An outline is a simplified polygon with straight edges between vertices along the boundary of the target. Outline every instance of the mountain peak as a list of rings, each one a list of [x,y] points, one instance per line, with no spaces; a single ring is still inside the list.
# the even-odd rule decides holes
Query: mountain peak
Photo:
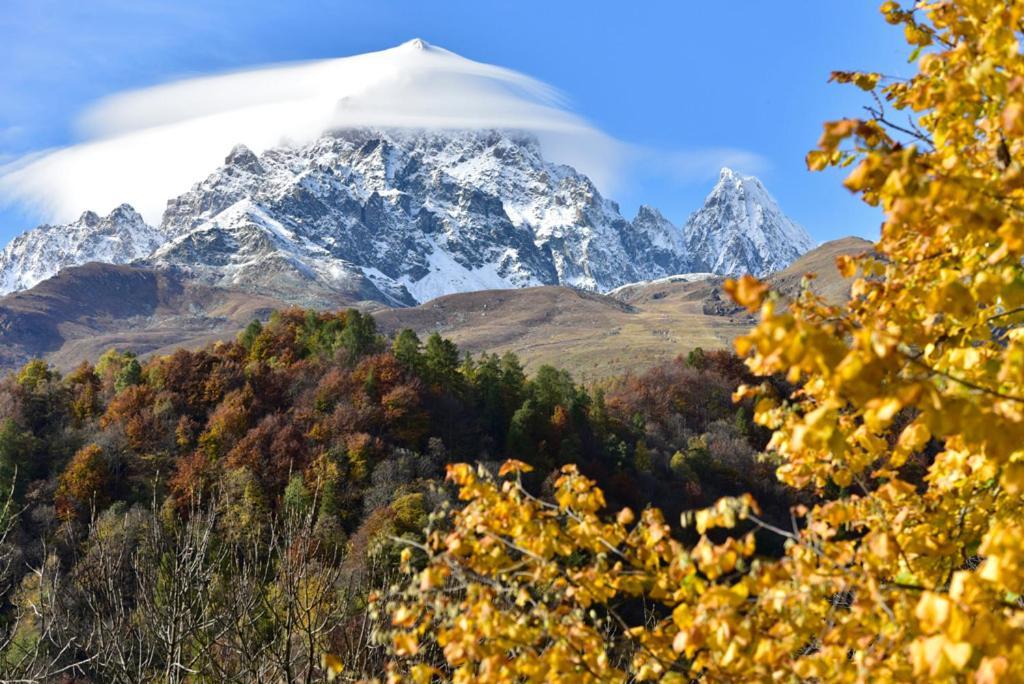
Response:
[[[263,170],[257,157],[245,144],[236,144],[231,150],[224,161],[225,165],[240,168],[254,173],[258,173]]]
[[[129,203],[122,203],[113,209],[108,216],[109,219],[118,220],[138,221],[142,222],[141,216]]]
[[[745,175],[728,167],[722,167],[716,187],[726,186],[730,185],[736,187],[754,187],[764,191],[764,186],[760,179],[752,175]]]
[[[91,210],[87,210],[82,213],[77,222],[89,226],[96,225],[100,220],[100,216]]]
[[[95,261],[116,264],[124,264],[147,256],[164,240],[160,232],[145,223],[140,215],[129,204],[122,204],[103,217],[92,211],[86,211],[74,223],[39,226],[15,238],[0,253],[0,294],[29,288],[54,275],[64,268]]]
[[[703,271],[735,276],[745,273],[761,276],[784,268],[796,258],[813,247],[813,241],[803,228],[787,217],[759,179],[753,176],[742,176],[725,166],[721,171],[719,181],[706,198],[703,206],[690,217],[683,229],[688,250],[693,260],[692,269],[697,272]]]
[[[442,295],[473,290],[559,284],[601,291],[629,282],[678,272],[685,267],[681,233],[650,207],[645,212],[652,220],[629,222],[612,202],[602,197],[590,179],[570,167],[547,162],[534,135],[495,129],[418,130],[383,128],[345,128],[306,145],[275,149],[260,156],[264,174],[237,174],[229,164],[169,203],[162,229],[173,238],[153,256],[153,263],[185,267],[209,282],[259,290],[288,283],[285,295],[299,303],[325,289],[331,291],[367,280],[382,292],[373,297],[392,303],[422,302]]]
[[[638,208],[634,223],[642,221],[665,221],[667,220],[659,210],[651,205],[641,204]]]

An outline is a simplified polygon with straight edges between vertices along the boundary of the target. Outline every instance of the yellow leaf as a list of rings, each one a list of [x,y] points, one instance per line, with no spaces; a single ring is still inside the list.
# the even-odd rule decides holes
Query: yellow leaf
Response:
[[[1007,135],[1019,135],[1024,134],[1024,104],[1014,101],[1007,105],[1002,114],[1002,122],[1004,130]]]
[[[853,257],[849,255],[838,255],[835,260],[836,266],[841,275],[845,278],[852,278],[856,273],[856,263]]]
[[[1008,661],[1005,656],[998,656],[983,658],[975,674],[975,684],[998,684],[1001,680],[1009,665]]]
[[[535,469],[528,464],[520,460],[510,459],[503,463],[499,470],[499,476],[503,477],[511,473],[531,472]]]
[[[412,633],[404,632],[400,632],[393,635],[393,642],[396,654],[403,656],[413,656],[419,651],[419,645],[417,639]]]
[[[723,288],[737,304],[743,306],[752,312],[756,312],[760,307],[769,288],[767,284],[749,275],[745,274],[738,279],[729,279],[725,281]]]
[[[1000,480],[1002,485],[1009,495],[1019,495],[1024,492],[1024,461],[1017,460],[1009,463],[1005,466]]]
[[[321,657],[321,666],[326,672],[328,681],[333,681],[344,671],[344,667],[340,658],[336,655],[324,653]]]
[[[621,509],[617,515],[617,522],[623,526],[628,526],[635,520],[635,516],[632,510],[629,507]]]
[[[950,662],[957,671],[963,670],[967,663],[970,659],[973,649],[970,643],[963,642],[957,643],[948,643],[944,646],[943,651]]]
[[[921,624],[924,631],[929,634],[939,629],[948,621],[951,610],[951,604],[949,600],[932,592],[925,592],[919,600],[915,610],[915,615]]]

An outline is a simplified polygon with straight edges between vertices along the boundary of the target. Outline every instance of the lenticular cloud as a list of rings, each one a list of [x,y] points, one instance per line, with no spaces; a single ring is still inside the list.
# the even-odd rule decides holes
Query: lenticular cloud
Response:
[[[355,127],[395,127],[437,129],[496,128],[525,130],[537,135],[551,159],[576,166],[606,190],[624,150],[613,140],[567,110],[560,95],[547,85],[514,71],[472,61],[417,39],[392,49],[350,57],[267,68],[188,80],[112,96],[88,110],[78,121],[86,142],[41,154],[7,167],[0,179],[0,192],[9,200],[30,204],[53,220],[68,220],[86,209],[105,212],[126,201],[136,207],[150,223],[158,223],[167,199],[183,192],[215,168],[235,144],[243,143],[258,153],[272,146],[305,143],[332,129]]]

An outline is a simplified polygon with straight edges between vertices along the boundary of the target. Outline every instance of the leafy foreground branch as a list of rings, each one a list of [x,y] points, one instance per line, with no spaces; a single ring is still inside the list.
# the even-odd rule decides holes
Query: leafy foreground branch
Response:
[[[466,507],[451,514],[449,531],[433,531],[419,553],[407,554],[414,580],[390,603],[394,674],[426,680],[435,675],[460,681],[575,681],[663,679],[669,681],[1024,681],[1024,315],[1024,58],[1021,47],[1024,3],[1017,0],[923,0],[910,7],[884,2],[884,18],[904,30],[918,73],[904,80],[871,73],[838,72],[833,77],[873,93],[869,117],[827,123],[818,148],[807,157],[810,168],[853,167],[844,184],[886,215],[875,253],[837,259],[839,271],[854,279],[849,306],[831,307],[809,292],[785,305],[749,276],[728,285],[734,299],[762,316],[759,325],[736,343],[753,373],[783,375],[800,389],[790,396],[776,397],[769,385],[743,387],[736,395],[756,401],[756,421],[774,432],[768,448],[778,459],[777,477],[787,485],[819,495],[813,507],[795,507],[793,529],[770,525],[787,540],[781,559],[759,556],[748,526],[761,520],[750,498],[728,498],[692,517],[701,540],[689,548],[674,540],[657,510],[601,517],[602,492],[572,468],[563,468],[554,506],[537,501],[516,481],[495,482],[466,465],[448,470]],[[513,462],[505,472],[526,470]]]
[[[555,485],[555,504],[536,498],[524,487],[517,474],[533,470],[527,464],[509,460],[500,472],[517,476],[498,483],[482,469],[463,464],[451,466],[448,473],[466,504],[451,514],[450,529],[430,530],[425,544],[410,544],[402,556],[411,581],[385,603],[393,628],[389,636],[400,661],[391,666],[424,682],[439,674],[460,681],[512,681],[524,677],[532,681],[552,681],[560,678],[594,680],[661,677],[688,682],[691,668],[700,666],[707,648],[727,648],[731,640],[743,640],[742,631],[709,621],[697,628],[694,618],[704,609],[708,618],[718,607],[755,605],[757,587],[752,571],[762,565],[753,558],[753,532],[715,544],[705,536],[689,551],[673,538],[659,510],[647,509],[639,518],[625,508],[611,521],[598,515],[605,506],[604,493],[572,466],[565,466]],[[699,534],[721,525],[729,526],[746,517],[754,503],[747,497],[720,500],[716,507],[697,512],[691,519]],[[791,636],[793,650],[800,645],[798,636]]]

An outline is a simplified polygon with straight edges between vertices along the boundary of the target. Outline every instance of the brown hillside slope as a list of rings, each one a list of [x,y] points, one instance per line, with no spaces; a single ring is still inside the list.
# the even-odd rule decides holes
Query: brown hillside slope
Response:
[[[15,367],[34,357],[42,356],[59,368],[67,369],[86,359],[94,359],[108,348],[130,349],[142,354],[180,346],[194,346],[233,335],[253,318],[263,317],[281,304],[275,300],[198,284],[184,278],[176,271],[93,263],[66,270],[31,289],[0,298],[0,368]]]
[[[825,243],[801,257],[786,269],[769,277],[773,288],[787,296],[793,296],[798,292],[801,280],[806,273],[814,273],[816,277],[811,284],[811,288],[818,294],[830,302],[842,302],[849,298],[850,280],[842,278],[836,270],[835,257],[842,255],[856,255],[872,250],[873,243],[858,237],[847,237]]]
[[[740,317],[706,316],[702,304],[713,286],[709,283],[694,283],[639,308],[611,297],[560,287],[544,287],[459,294],[441,298],[412,309],[391,309],[375,314],[383,330],[391,332],[408,327],[423,335],[436,330],[467,351],[516,352],[531,371],[544,363],[570,369],[580,380],[589,381],[652,365],[660,359],[672,357],[695,346],[714,348],[727,346],[736,335],[749,325]]]
[[[708,349],[729,347],[735,337],[749,329],[754,319],[729,301],[722,292],[720,277],[696,282],[670,279],[622,287],[612,295],[600,295],[559,287],[548,287],[467,293],[445,296],[414,308],[384,310],[375,314],[380,325],[389,334],[407,326],[423,336],[436,330],[469,351],[516,352],[530,370],[546,363],[566,368],[583,381],[593,381],[631,371],[642,370],[697,347]],[[833,262],[838,254],[856,254],[871,248],[871,242],[857,238],[846,238],[823,244],[797,260],[789,268],[769,278],[775,288],[788,297],[796,293],[804,273],[816,273],[812,287],[826,298],[841,302],[848,296],[849,282],[839,275]]]
[[[530,371],[545,363],[564,367],[586,382],[646,368],[699,346],[707,349],[728,347],[736,336],[748,329],[753,319],[722,295],[720,277],[694,282],[677,279],[630,285],[608,296],[559,287],[471,292],[446,296],[413,308],[375,310],[378,324],[386,334],[409,327],[423,336],[437,330],[467,351],[516,352]],[[253,318],[263,318],[284,304],[274,298],[197,284],[176,271],[100,264],[68,269],[32,289],[0,298],[0,369],[17,367],[32,357],[42,356],[64,371],[113,347],[148,354],[166,353],[179,346],[194,347],[232,337]],[[871,243],[854,237],[823,244],[769,280],[788,297],[794,295],[805,272],[817,273],[813,286],[826,297],[841,300],[850,286],[835,271],[835,255],[869,250]]]

